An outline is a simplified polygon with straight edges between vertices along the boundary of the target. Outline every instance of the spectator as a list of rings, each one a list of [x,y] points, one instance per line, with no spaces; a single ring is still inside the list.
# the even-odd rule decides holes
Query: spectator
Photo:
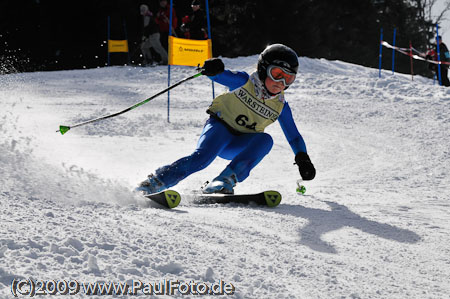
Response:
[[[188,15],[186,15],[186,16],[182,18],[182,25],[180,27],[181,32],[183,33],[183,37],[187,39],[188,39],[192,38],[190,36],[189,28],[190,19]]]
[[[166,50],[168,49],[169,23],[170,25],[170,6],[166,5],[168,4],[167,0],[159,0],[159,9],[155,20],[159,27],[160,39],[161,43]],[[176,36],[175,30],[177,27],[178,20],[176,14],[175,10],[176,9],[172,8],[172,34]]]
[[[450,62],[450,55],[449,51],[447,47],[443,42],[441,36],[438,36],[439,49],[440,55],[440,61],[443,62]],[[441,75],[442,85],[446,86],[446,87],[450,86],[450,82],[448,78],[448,69],[449,65],[447,64],[441,64]]]
[[[150,48],[152,48],[160,55],[161,59],[160,64],[166,65],[168,62],[168,55],[166,50],[162,46],[160,42],[160,35],[159,30],[152,13],[149,9],[147,5],[143,4],[140,7],[140,13],[142,16],[143,32],[142,37],[141,50],[144,57],[144,64],[153,64],[153,59]]]
[[[193,12],[188,18],[184,17],[183,22],[182,28],[181,28],[185,35],[185,37],[198,40],[203,40],[208,38],[206,27],[206,19],[205,12],[201,9],[200,4],[200,0],[194,0],[191,5]]]

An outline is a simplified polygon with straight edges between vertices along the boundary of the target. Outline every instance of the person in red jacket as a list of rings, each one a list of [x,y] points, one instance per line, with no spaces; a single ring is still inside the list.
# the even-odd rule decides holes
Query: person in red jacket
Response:
[[[188,25],[190,23],[190,19],[188,15],[186,15],[186,16],[182,18],[182,25],[180,27],[181,32],[183,33],[183,37],[187,39],[190,39],[190,33]]]
[[[437,53],[434,48],[430,49],[426,52],[426,59],[432,61],[437,61]],[[436,72],[436,66],[438,66],[434,63],[430,62],[428,65],[428,69],[433,72]]]
[[[161,43],[166,50],[168,50],[168,40],[170,20],[170,7],[167,0],[160,0],[159,3],[160,7],[156,15],[156,22],[159,26],[160,36]],[[175,30],[177,27],[178,20],[176,14],[175,10],[176,9],[172,8],[172,34],[176,35],[175,34]]]

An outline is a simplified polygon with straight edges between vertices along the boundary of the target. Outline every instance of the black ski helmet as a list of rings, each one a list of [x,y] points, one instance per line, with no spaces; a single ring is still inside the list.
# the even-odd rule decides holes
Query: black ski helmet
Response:
[[[282,44],[274,44],[268,46],[259,56],[257,67],[258,76],[263,83],[267,76],[267,66],[274,65],[282,67],[296,74],[298,70],[298,57],[294,50]]]

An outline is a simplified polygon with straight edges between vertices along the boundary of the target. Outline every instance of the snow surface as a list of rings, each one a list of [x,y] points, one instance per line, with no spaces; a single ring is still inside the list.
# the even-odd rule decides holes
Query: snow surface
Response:
[[[162,96],[137,109],[112,119],[73,129],[63,136],[55,132],[60,124],[69,125],[121,110],[167,87],[167,68],[108,67],[97,69],[0,75],[0,201],[0,298],[11,298],[10,285],[13,278],[117,282],[138,279],[144,282],[156,282],[166,279],[203,282],[226,281],[236,286],[235,298],[450,298],[450,90],[439,86],[429,79],[385,72],[380,80],[377,70],[337,61],[300,58],[300,71],[297,81],[285,92],[299,129],[306,141],[309,153],[317,169],[316,180],[304,183],[308,192],[302,197],[295,193],[298,170],[293,164],[294,156],[277,123],[265,130],[274,137],[275,145],[269,154],[236,189],[236,193],[253,192],[269,189],[279,190],[283,196],[282,204],[275,209],[234,205],[197,206],[186,197],[176,210],[167,210],[146,206],[144,200],[129,191],[156,168],[192,152],[207,117],[205,111],[212,98],[210,81],[202,76],[171,90],[171,122],[167,123],[167,96]],[[187,195],[218,174],[228,162],[219,158],[206,169],[187,178],[175,188]],[[227,69],[253,71],[258,56],[224,59]],[[196,73],[192,67],[172,67],[172,83]],[[216,95],[226,89],[215,84]]]

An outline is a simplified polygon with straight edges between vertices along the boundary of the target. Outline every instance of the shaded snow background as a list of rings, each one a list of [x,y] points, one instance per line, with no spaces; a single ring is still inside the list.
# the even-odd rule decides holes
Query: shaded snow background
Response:
[[[145,206],[145,201],[129,191],[156,168],[190,153],[194,148],[207,116],[205,111],[211,100],[211,86],[208,78],[198,78],[171,91],[171,122],[167,123],[167,98],[162,96],[139,108],[116,118],[72,130],[63,136],[55,132],[60,124],[69,125],[121,110],[167,87],[167,69],[163,67],[146,68],[116,67],[98,69],[4,75],[0,77],[0,210],[0,298],[11,298],[9,287],[13,277],[44,279],[76,279],[83,282],[139,280],[152,282],[168,279],[209,282],[221,280],[235,284],[237,298],[446,298],[450,292],[450,178],[450,90],[433,84],[431,80],[386,72],[379,78],[376,70],[337,61],[301,58],[299,79],[285,93],[317,170],[316,180],[306,183],[307,196],[295,195],[295,183],[300,174],[293,164],[293,154],[277,123],[268,128],[275,141],[274,149],[253,171],[250,177],[236,188],[237,193],[260,191],[267,188],[279,190],[283,196],[282,204],[274,209],[234,205],[195,206],[187,197],[176,210],[169,211]],[[218,158],[211,166],[181,182],[176,189],[182,193],[189,193],[217,175],[228,162]],[[258,56],[224,60],[228,69],[253,71]],[[193,68],[173,67],[172,83],[194,73]],[[216,84],[216,95],[226,90]]]

